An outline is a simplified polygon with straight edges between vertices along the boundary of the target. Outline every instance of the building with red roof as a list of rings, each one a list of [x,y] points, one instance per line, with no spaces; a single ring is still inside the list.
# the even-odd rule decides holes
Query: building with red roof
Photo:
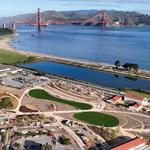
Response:
[[[130,106],[129,109],[133,111],[137,111],[137,112],[141,110],[143,108],[142,105],[142,104],[137,103],[133,106]]]
[[[138,138],[136,138],[132,140],[120,145],[110,149],[113,150],[149,150],[150,148],[149,144],[148,146],[144,139]]]
[[[117,95],[116,94],[113,98],[112,96],[112,102],[113,104],[117,104],[121,102],[122,101],[122,97]]]
[[[124,98],[124,100],[137,102],[138,103],[143,103],[141,102],[145,99],[140,96],[135,95],[131,94],[127,94]]]

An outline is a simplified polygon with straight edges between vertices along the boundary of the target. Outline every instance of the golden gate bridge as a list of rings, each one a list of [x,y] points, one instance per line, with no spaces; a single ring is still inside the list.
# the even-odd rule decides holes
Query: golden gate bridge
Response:
[[[35,20],[37,20],[35,24],[32,25],[37,26],[38,31],[41,32],[41,27],[46,26],[48,26],[48,23],[43,21],[42,22],[42,17],[41,13],[40,8],[38,8],[37,15],[37,19]],[[105,12],[103,12],[100,20],[99,23],[102,28],[106,27],[108,23],[108,21],[107,21]]]
[[[38,31],[41,32],[41,27],[45,27],[49,25],[49,23],[43,20],[45,19],[42,19],[42,14],[40,8],[38,8],[37,12],[36,19],[35,23],[34,23],[30,25],[37,26]],[[99,23],[97,23],[101,26],[100,27],[104,28],[108,25],[106,24],[109,24],[108,19],[107,21],[105,12],[102,12],[102,15],[100,16]],[[7,27],[12,29],[15,30],[16,30],[16,25],[15,20],[13,23],[5,24],[2,25],[2,28],[7,28]]]
[[[44,27],[48,26],[48,23],[43,21],[42,22],[42,17],[41,13],[40,8],[38,8],[37,15],[36,23],[32,25],[37,26],[38,31],[41,32],[41,27],[43,27],[46,26]]]

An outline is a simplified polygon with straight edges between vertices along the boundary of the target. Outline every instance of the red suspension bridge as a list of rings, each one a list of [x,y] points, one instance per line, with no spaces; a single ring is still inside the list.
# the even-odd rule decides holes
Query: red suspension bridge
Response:
[[[43,21],[42,19],[42,15],[40,9],[41,8],[38,8],[37,17],[36,16],[37,20],[36,18],[36,23],[32,25],[37,26],[39,32],[41,32],[41,27],[48,26],[48,23]]]
[[[48,22],[43,21],[42,16],[40,9],[41,8],[38,8],[37,15],[36,23],[32,25],[37,26],[38,31],[41,32],[41,27],[48,26]],[[108,23],[108,19],[107,21],[105,12],[103,12],[100,18],[99,23],[102,28],[106,27]]]

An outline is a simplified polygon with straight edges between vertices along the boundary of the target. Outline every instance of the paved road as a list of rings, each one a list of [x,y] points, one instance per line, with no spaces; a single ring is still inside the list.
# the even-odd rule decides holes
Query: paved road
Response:
[[[86,149],[83,147],[85,146],[82,141],[69,127],[65,126],[62,123],[61,125],[61,120],[62,120],[66,119],[59,116],[57,116],[57,114],[72,113],[84,112],[95,111],[101,111],[103,110],[105,106],[105,102],[102,102],[99,106],[98,108],[97,104],[94,104],[90,102],[88,102],[83,99],[74,97],[75,96],[71,96],[67,94],[62,94],[64,93],[57,91],[59,90],[54,90],[51,88],[48,90],[39,86],[36,86],[31,88],[26,89],[19,100],[19,102],[18,106],[16,110],[16,114],[19,115],[23,115],[40,114],[45,114],[47,116],[53,116],[59,123],[73,138],[78,144],[79,145],[81,150],[82,150]],[[93,106],[94,107],[90,110],[77,110],[63,111],[59,111],[45,112],[41,113],[43,112],[39,112],[27,113],[19,112],[19,109],[21,105],[21,103],[26,93],[27,95],[29,91],[33,89],[43,89],[48,92],[50,92],[54,95],[56,96],[61,95],[61,97],[65,98],[65,99],[69,97],[69,101],[70,100],[76,101],[75,100],[79,102],[84,102],[89,104]],[[105,141],[102,137],[97,135],[98,138],[99,140],[104,142]],[[86,124],[82,124],[85,125],[86,127]],[[94,134],[96,135],[97,134],[93,133]],[[89,127],[88,129],[90,130]]]
[[[123,129],[126,131],[130,132],[131,131],[139,133],[150,133],[150,129]]]
[[[69,127],[65,126],[61,123],[61,120],[66,119],[57,115],[60,114],[67,114],[71,113],[88,112],[93,111],[97,112],[101,112],[118,113],[122,113],[128,117],[129,117],[137,121],[141,124],[141,129],[124,129],[123,126],[120,127],[121,131],[124,134],[122,135],[134,136],[130,134],[126,131],[146,132],[149,132],[150,130],[146,129],[144,129],[144,125],[143,122],[138,120],[133,117],[130,116],[130,114],[146,117],[149,119],[150,119],[150,116],[149,116],[142,114],[137,113],[129,112],[116,111],[104,110],[106,103],[103,101],[99,101],[99,103],[96,103],[88,102],[82,98],[76,97],[55,89],[51,87],[46,85],[47,84],[42,84],[46,87],[47,87],[46,89],[42,87],[39,85],[32,87],[26,89],[22,95],[18,100],[18,105],[16,109],[15,110],[16,114],[13,116],[18,115],[26,115],[39,114],[43,114],[47,116],[52,116],[57,120],[58,124],[62,126],[73,138],[78,144],[79,145],[81,150],[84,150],[84,146],[85,146],[82,141]],[[74,101],[87,103],[93,106],[93,108],[89,110],[67,110],[47,112],[40,112],[24,113],[19,111],[19,109],[21,105],[21,103],[25,95],[28,94],[29,91],[33,89],[42,89],[55,96],[59,96],[59,97]],[[99,140],[104,142],[105,141],[102,137],[97,135],[97,136]],[[86,124],[82,123],[83,125],[87,127]],[[93,131],[92,133],[94,134]]]
[[[77,143],[79,146],[81,150],[85,150],[85,147],[84,149],[85,145],[86,144],[83,144],[82,140],[68,127],[62,124],[61,121],[65,119],[59,116],[54,115],[53,117],[57,120],[60,125],[61,126],[62,126],[64,130],[68,132]]]
[[[112,113],[110,112],[115,113],[120,113],[127,114],[131,115],[129,114],[134,115],[148,118],[150,119],[150,116],[145,114],[138,113],[130,112],[121,111],[117,111],[113,110],[115,111],[111,110],[104,110],[104,112],[108,112]]]
[[[26,89],[19,99],[18,101],[18,105],[16,109],[14,110],[16,113],[19,112],[19,108],[20,109],[23,98],[24,97],[26,93],[29,93],[27,92],[31,89],[29,88],[30,89]]]

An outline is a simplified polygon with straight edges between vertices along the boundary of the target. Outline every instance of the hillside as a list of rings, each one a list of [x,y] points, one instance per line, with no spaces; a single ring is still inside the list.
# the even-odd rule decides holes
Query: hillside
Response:
[[[93,25],[99,25],[102,17],[103,12],[105,12],[105,16],[108,24],[111,25],[115,23],[115,22],[119,22],[123,25],[133,26],[138,25],[142,25],[140,24],[146,25],[150,25],[150,15],[137,13],[138,12],[133,12],[115,11],[107,11],[103,10],[99,11],[95,10],[80,10],[78,11],[48,11],[42,12],[42,19],[43,21],[47,21],[50,24],[70,24],[68,23],[74,24]],[[36,14],[22,14],[24,15],[13,16],[15,17],[10,17],[0,18],[0,24],[3,23],[8,23],[12,22],[21,23],[35,23],[36,21]]]

